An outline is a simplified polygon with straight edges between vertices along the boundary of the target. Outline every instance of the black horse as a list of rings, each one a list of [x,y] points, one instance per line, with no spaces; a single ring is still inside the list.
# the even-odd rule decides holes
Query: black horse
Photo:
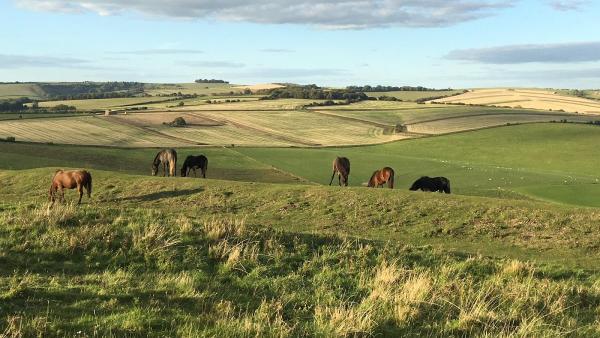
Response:
[[[427,176],[423,176],[414,182],[410,189],[412,191],[420,190],[424,191],[433,192],[443,192],[450,195],[450,182],[447,178],[443,177],[434,177],[432,178]]]
[[[197,178],[196,169],[200,169],[202,174],[202,178],[206,178],[206,174],[208,161],[204,155],[194,156],[191,155],[186,157],[186,158],[181,169],[181,176],[184,177],[188,176],[190,170],[194,170],[194,176]]]

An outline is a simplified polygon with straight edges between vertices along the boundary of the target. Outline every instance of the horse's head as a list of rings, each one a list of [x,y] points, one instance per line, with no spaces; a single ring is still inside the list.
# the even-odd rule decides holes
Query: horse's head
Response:
[[[181,169],[181,177],[186,177],[186,168],[184,165]]]
[[[152,167],[152,176],[156,176],[156,175],[158,171],[158,166],[157,164],[153,164]]]
[[[371,177],[368,182],[367,186],[370,187],[376,187],[376,176],[378,172],[377,170],[375,171],[374,171]]]
[[[421,187],[422,178],[416,180],[409,189],[411,191],[416,191],[420,189]]]

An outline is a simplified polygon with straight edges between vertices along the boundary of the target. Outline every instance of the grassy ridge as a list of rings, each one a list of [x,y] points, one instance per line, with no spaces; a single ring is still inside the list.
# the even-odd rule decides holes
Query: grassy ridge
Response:
[[[52,168],[1,173],[0,261],[0,332],[10,335],[194,336],[203,335],[235,336],[246,335],[288,336],[407,335],[443,336],[488,335],[554,336],[567,334],[596,335],[600,332],[595,316],[600,307],[597,267],[596,211],[564,209],[542,204],[382,190],[352,189],[258,184],[203,180],[150,178],[94,171],[94,199],[77,208],[67,205],[46,211],[44,193]],[[532,261],[513,260],[523,254]],[[477,244],[477,249],[467,247],[469,242]]]

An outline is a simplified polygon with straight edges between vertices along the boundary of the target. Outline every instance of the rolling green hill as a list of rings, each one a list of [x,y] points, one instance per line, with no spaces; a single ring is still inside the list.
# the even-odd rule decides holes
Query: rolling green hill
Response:
[[[59,205],[47,210],[45,194],[53,168],[15,171],[0,171],[2,201],[0,205],[0,331],[9,335],[191,336],[207,335],[232,336],[380,335],[487,336],[510,335],[537,336],[575,335],[590,336],[600,334],[595,315],[600,308],[597,265],[597,210],[566,208],[544,203],[360,188],[347,189],[299,185],[280,185],[180,178],[155,178],[94,170],[93,200],[84,199],[83,206]],[[67,199],[73,201],[73,191],[67,192]]]

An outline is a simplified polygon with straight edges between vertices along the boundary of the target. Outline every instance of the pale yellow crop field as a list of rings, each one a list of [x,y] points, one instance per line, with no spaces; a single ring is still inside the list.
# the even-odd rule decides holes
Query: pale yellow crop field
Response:
[[[264,100],[257,100],[255,99],[246,101],[214,104],[204,104],[199,106],[195,106],[192,108],[183,106],[183,107],[172,108],[171,110],[188,110],[192,109],[197,110],[229,110],[233,111],[254,110],[291,110],[298,109],[303,106],[315,102],[323,102],[323,100],[292,99]]]
[[[559,121],[563,119],[573,122],[585,122],[595,120],[594,116],[584,115],[574,115],[564,116],[548,114],[522,114],[507,114],[491,115],[469,116],[449,118],[427,122],[423,122],[407,125],[408,131],[411,132],[427,134],[441,134],[478,129],[511,124],[543,122]]]
[[[93,145],[135,147],[178,146],[186,145],[186,142],[182,142],[150,132],[146,132],[142,129],[117,123],[111,122],[103,118],[95,117],[68,117],[64,118],[53,118],[29,119],[14,121],[0,121],[0,137],[14,136],[19,141],[24,141],[46,143]]]
[[[497,106],[504,106],[516,108],[524,108],[544,110],[562,110],[566,112],[574,112],[590,114],[600,114],[600,102],[588,99],[565,95],[561,95],[556,92],[547,90],[505,89],[476,89],[463,94],[437,100],[434,102],[447,103],[458,103],[482,105]]]
[[[335,117],[311,112],[293,111],[279,111],[269,112],[263,111],[261,112],[198,112],[197,114],[236,125],[242,128],[247,128],[267,133],[279,139],[285,139],[292,143],[303,145],[354,145],[379,143],[402,139],[409,136],[402,134],[384,134],[384,129],[358,121],[348,121]]]
[[[384,109],[388,110],[392,109],[396,110],[409,109],[427,107],[436,107],[435,105],[427,104],[420,104],[413,102],[389,101],[382,101],[368,100],[366,101],[362,101],[350,104],[351,105],[336,105],[330,106],[312,107],[309,109],[318,110],[371,110]]]

